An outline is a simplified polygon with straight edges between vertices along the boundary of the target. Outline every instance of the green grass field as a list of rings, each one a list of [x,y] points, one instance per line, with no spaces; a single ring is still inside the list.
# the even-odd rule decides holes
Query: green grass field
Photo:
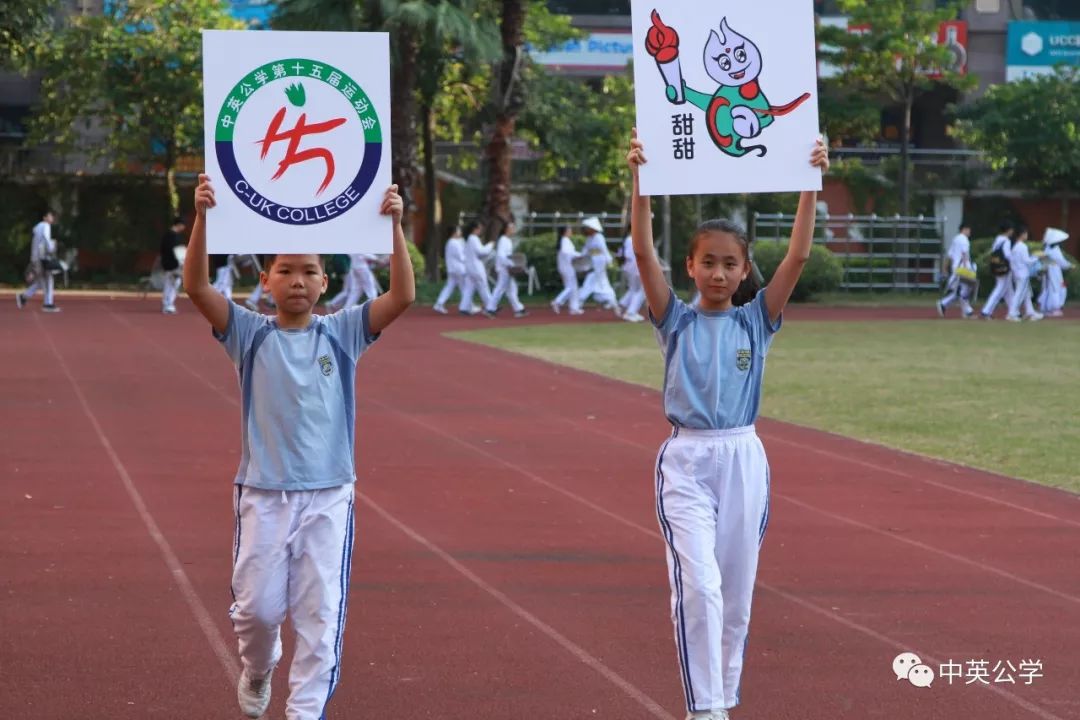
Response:
[[[993,322],[890,321],[886,322],[788,322],[772,346],[766,368],[762,415],[1074,491],[1080,488],[1080,323],[1052,321],[1016,324]],[[582,325],[561,324],[452,333],[452,337],[500,348],[658,389],[662,386],[663,364],[650,326],[610,323]]]

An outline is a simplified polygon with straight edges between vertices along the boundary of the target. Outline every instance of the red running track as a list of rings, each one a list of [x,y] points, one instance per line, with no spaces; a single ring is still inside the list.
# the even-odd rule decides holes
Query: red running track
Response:
[[[667,429],[654,391],[441,337],[447,329],[490,326],[486,321],[439,317],[418,308],[389,330],[359,365],[358,445],[360,508],[342,683],[330,708],[329,718],[439,718],[443,720],[682,718],[684,713],[667,606],[666,568],[653,510],[652,464]],[[232,367],[189,304],[175,317],[160,316],[153,300],[71,300],[57,316],[0,303],[0,443],[4,483],[0,531],[0,718],[239,718],[233,691],[238,665],[227,614],[232,524],[229,483],[238,459],[238,392]],[[765,419],[758,425],[773,467],[773,510],[763,553],[742,696],[736,719],[1080,718],[1080,503],[1074,495]],[[969,676],[919,689],[891,674],[892,658],[912,650],[933,668],[980,659],[1006,670],[987,685]],[[284,673],[279,670],[269,718],[283,718]],[[799,308],[788,319],[852,316],[847,312]],[[1018,665],[1040,659],[1043,676],[1024,683]]]

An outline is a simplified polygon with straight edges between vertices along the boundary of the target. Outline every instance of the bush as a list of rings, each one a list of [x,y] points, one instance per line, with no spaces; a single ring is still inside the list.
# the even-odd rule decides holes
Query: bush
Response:
[[[425,276],[426,266],[426,262],[422,252],[413,242],[406,241],[406,245],[409,253],[413,268],[415,280],[418,286]],[[383,267],[374,271],[380,285],[385,292],[389,287],[389,267]]]
[[[792,294],[791,301],[804,301],[816,294],[833,291],[839,287],[843,278],[843,268],[838,258],[824,246],[812,245],[810,257]],[[753,246],[754,260],[766,283],[770,280],[787,251],[787,243],[771,242],[756,242]]]
[[[522,240],[517,244],[516,252],[524,253],[528,259],[528,263],[536,269],[541,289],[561,288],[561,279],[557,269],[556,261],[557,257],[557,239],[553,231]]]

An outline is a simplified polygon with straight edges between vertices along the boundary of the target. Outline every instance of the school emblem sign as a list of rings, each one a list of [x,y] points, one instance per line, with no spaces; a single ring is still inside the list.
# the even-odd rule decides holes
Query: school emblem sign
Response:
[[[388,44],[384,33],[307,33],[204,31],[204,72],[207,114],[207,172],[215,186],[218,204],[208,215],[208,248],[215,253],[263,252],[388,253],[391,246],[390,221],[377,213],[389,178],[388,143],[389,93]]]

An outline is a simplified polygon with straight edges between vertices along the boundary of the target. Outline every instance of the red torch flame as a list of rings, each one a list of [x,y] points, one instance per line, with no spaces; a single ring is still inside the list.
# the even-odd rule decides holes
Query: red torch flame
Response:
[[[674,60],[678,55],[678,48],[679,40],[677,32],[672,28],[664,24],[659,15],[658,11],[654,9],[651,14],[652,26],[648,31],[646,41],[646,48],[648,53],[655,58],[658,63],[665,63]]]

